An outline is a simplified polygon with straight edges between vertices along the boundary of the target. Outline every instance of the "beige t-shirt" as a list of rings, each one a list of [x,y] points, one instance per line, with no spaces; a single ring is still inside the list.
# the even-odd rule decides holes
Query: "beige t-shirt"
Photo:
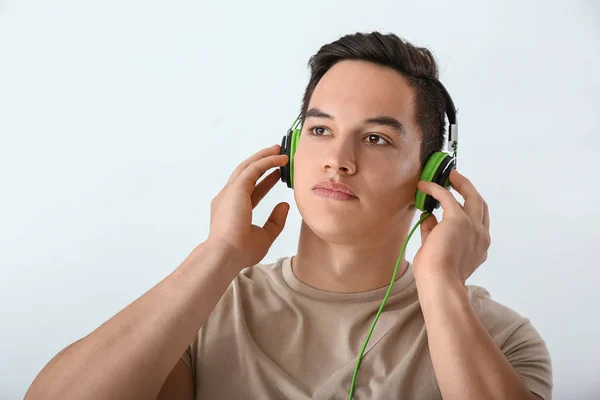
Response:
[[[261,264],[244,270],[235,278],[182,358],[195,378],[196,390],[195,399],[347,399],[356,363],[375,316],[388,287],[355,294],[343,294],[327,292],[307,286],[296,278],[291,269],[291,260],[288,256],[270,264]],[[419,302],[412,268],[410,264],[408,269],[395,283],[366,348],[355,385],[354,399],[441,399],[429,352],[424,321]],[[468,285],[469,298],[474,309],[493,338],[530,390],[547,400],[551,400],[552,384],[551,360],[545,343],[528,319],[491,299],[488,292],[480,287]]]

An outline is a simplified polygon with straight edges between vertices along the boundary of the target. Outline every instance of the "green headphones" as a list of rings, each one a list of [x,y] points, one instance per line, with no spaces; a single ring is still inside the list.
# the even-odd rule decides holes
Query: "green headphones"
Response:
[[[452,154],[440,151],[434,153],[430,156],[421,173],[420,179],[424,181],[434,182],[448,189],[450,187],[449,176],[451,170],[456,168],[457,162],[457,134],[458,129],[456,115],[457,112],[453,102],[448,92],[438,79],[433,81],[438,85],[445,100],[446,110],[446,115],[449,121],[448,142],[448,151],[452,151]],[[299,116],[282,140],[280,154],[288,155],[289,159],[285,166],[280,167],[281,179],[289,188],[293,188],[294,155],[297,148],[300,136],[301,130],[299,126],[301,120]],[[435,209],[439,208],[439,201],[417,189],[415,197],[415,207],[422,211],[431,213]]]

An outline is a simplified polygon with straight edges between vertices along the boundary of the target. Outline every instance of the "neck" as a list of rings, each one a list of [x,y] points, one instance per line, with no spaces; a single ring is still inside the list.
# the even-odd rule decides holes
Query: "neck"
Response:
[[[292,270],[297,279],[310,286],[321,290],[338,293],[354,293],[372,290],[388,286],[391,281],[398,258],[408,232],[410,219],[396,228],[393,234],[389,234],[384,237],[374,238],[368,234],[369,240],[361,240],[356,243],[335,243],[329,242],[319,237],[303,222],[302,223],[297,255],[292,258]],[[396,279],[401,278],[408,266],[404,254],[399,263]]]

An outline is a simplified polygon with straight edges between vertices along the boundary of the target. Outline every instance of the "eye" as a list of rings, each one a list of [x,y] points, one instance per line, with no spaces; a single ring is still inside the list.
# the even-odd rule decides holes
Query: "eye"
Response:
[[[366,137],[366,141],[370,144],[372,144],[378,146],[385,146],[389,144],[389,142],[381,136],[379,135],[374,134],[370,134]]]
[[[319,136],[325,136],[327,135],[326,132],[329,132],[330,134],[329,130],[321,126],[317,126],[310,128],[309,131],[312,135]]]

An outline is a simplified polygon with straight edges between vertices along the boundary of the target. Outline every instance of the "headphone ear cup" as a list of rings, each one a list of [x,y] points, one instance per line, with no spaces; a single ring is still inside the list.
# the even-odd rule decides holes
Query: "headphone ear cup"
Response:
[[[424,167],[419,180],[436,183],[446,188],[450,188],[449,175],[451,170],[456,168],[456,159],[444,152],[435,152],[428,160]],[[440,205],[438,200],[431,196],[424,193],[417,189],[415,197],[415,207],[422,211],[431,213],[435,209],[439,208]]]
[[[280,166],[280,178],[282,182],[286,183],[289,188],[293,187],[292,186],[291,179],[291,148],[292,134],[292,130],[288,130],[288,134],[283,137],[280,150],[280,155],[288,155],[288,162],[284,166]]]

